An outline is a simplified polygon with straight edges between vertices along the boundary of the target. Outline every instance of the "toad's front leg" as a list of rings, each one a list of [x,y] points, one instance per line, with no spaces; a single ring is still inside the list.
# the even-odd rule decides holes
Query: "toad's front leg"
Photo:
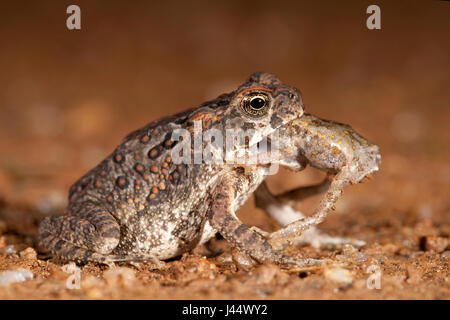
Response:
[[[320,264],[321,260],[309,259],[297,259],[283,254],[274,250],[270,243],[262,236],[255,231],[250,229],[237,218],[233,209],[233,203],[236,198],[237,186],[240,182],[238,177],[230,175],[221,180],[213,192],[213,200],[208,212],[209,221],[212,227],[219,231],[220,234],[236,248],[260,263],[272,262],[277,264],[286,265],[292,265],[302,267],[307,267]]]

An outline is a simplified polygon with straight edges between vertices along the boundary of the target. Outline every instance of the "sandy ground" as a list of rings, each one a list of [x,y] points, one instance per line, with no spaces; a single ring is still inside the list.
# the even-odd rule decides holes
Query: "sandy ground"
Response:
[[[295,299],[450,299],[450,187],[450,134],[448,129],[450,93],[450,43],[441,40],[448,36],[450,6],[437,1],[426,5],[408,2],[382,5],[383,27],[379,32],[365,29],[365,4],[354,1],[343,7],[328,1],[319,6],[294,2],[239,5],[229,1],[209,6],[204,2],[188,5],[174,1],[158,7],[138,1],[133,5],[79,1],[83,14],[83,29],[74,33],[65,29],[65,3],[56,2],[43,5],[32,2],[0,5],[0,37],[6,44],[0,52],[0,219],[0,299]],[[324,267],[307,270],[286,270],[274,265],[261,265],[244,271],[230,259],[231,247],[220,237],[158,269],[152,264],[104,266],[93,264],[77,267],[54,260],[38,245],[36,237],[37,225],[44,215],[61,213],[64,209],[69,185],[108,154],[127,133],[152,120],[199,104],[207,99],[232,89],[257,69],[272,72],[302,91],[308,112],[321,117],[347,123],[381,148],[382,164],[371,182],[347,187],[334,212],[319,228],[329,234],[365,240],[367,245],[360,249],[349,247],[336,248],[288,247],[286,253],[296,256],[326,259]],[[273,193],[320,181],[325,175],[313,168],[296,174],[283,170],[267,179]],[[244,222],[271,231],[278,228],[250,199],[237,213]],[[32,273],[32,280],[1,285],[3,272],[24,269]],[[311,213],[321,197],[315,197],[297,206],[302,212]],[[75,288],[78,274],[81,288]],[[376,283],[379,278],[379,289],[371,289]]]

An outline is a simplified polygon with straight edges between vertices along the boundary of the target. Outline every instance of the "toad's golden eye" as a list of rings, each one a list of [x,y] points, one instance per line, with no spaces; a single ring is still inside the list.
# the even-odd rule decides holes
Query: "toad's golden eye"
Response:
[[[243,103],[243,108],[246,113],[252,116],[261,116],[267,113],[269,105],[269,97],[264,94],[258,93],[244,98]]]

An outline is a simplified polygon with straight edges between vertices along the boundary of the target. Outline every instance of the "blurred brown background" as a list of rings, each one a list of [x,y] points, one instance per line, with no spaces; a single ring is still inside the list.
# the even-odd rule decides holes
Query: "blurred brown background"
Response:
[[[20,267],[33,271],[35,279],[0,289],[0,298],[196,298],[361,299],[411,298],[450,299],[450,213],[450,2],[437,1],[95,1],[0,1],[0,270],[14,270]],[[194,254],[168,263],[168,271],[157,272],[148,266],[136,273],[137,280],[126,289],[109,281],[105,267],[91,264],[83,267],[83,290],[69,290],[64,286],[68,275],[37,246],[36,227],[42,215],[63,213],[70,184],[108,155],[126,134],[153,120],[197,105],[224,92],[231,91],[255,71],[271,72],[302,91],[307,111],[320,117],[350,124],[356,131],[381,147],[382,163],[372,182],[347,187],[334,212],[319,228],[330,234],[366,240],[367,246],[359,251],[355,249],[316,250],[312,247],[292,248],[291,253],[315,258],[326,258],[346,268],[352,277],[352,285],[343,287],[331,278],[328,269],[302,273],[286,272],[274,266],[260,266],[249,273],[217,262]],[[294,174],[285,170],[268,178],[269,187],[275,192],[320,181],[325,174],[310,168]],[[249,201],[238,213],[244,222],[271,231],[278,227]],[[66,7],[72,4],[81,6],[81,31],[69,31],[66,27]],[[367,290],[367,268],[374,264],[382,269],[382,290]],[[381,30],[368,30],[366,9],[371,3],[381,6]],[[320,197],[315,197],[298,206],[306,213],[312,212]]]
[[[64,207],[68,186],[107,155],[127,133],[155,119],[196,105],[219,94],[233,89],[255,71],[271,72],[302,91],[308,112],[329,119],[351,124],[359,133],[380,145],[383,157],[381,168],[373,183],[348,189],[349,199],[360,192],[359,201],[404,210],[412,206],[419,212],[437,210],[445,217],[450,207],[445,195],[450,181],[449,147],[450,99],[450,3],[439,1],[303,1],[168,1],[154,3],[149,1],[9,1],[0,3],[0,197],[11,203],[26,203],[42,211]],[[321,173],[308,171],[303,175],[287,176],[286,172],[269,179],[273,187],[280,189],[317,180]],[[69,31],[66,27],[66,6],[77,3],[82,13],[82,31]],[[381,7],[382,29],[373,31],[366,29],[366,7],[374,2]]]

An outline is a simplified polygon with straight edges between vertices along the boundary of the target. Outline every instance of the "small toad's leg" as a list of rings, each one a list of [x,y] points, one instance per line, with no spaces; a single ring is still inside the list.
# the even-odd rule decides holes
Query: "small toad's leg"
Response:
[[[285,226],[284,228],[272,233],[269,239],[291,239],[300,235],[309,228],[322,222],[331,210],[334,210],[334,205],[342,194],[343,187],[349,183],[347,179],[340,178],[340,174],[345,177],[347,174],[342,171],[337,175],[336,175],[331,183],[329,188],[320,202],[317,208],[312,216],[291,223]]]
[[[280,225],[284,227],[288,224],[303,218],[305,217],[302,213],[294,209],[289,205],[280,200],[278,197],[273,195],[268,188],[264,180],[260,186],[256,189],[254,193],[255,199],[255,203],[256,207],[262,209],[266,213]]]
[[[279,195],[275,196],[279,201],[291,204],[297,202],[324,192],[328,190],[330,186],[331,182],[327,176],[322,182],[315,185],[299,187],[285,192]]]
[[[306,259],[300,260],[283,254],[273,249],[270,243],[259,234],[249,228],[238,219],[233,211],[232,207],[236,191],[234,186],[239,184],[235,183],[237,178],[230,175],[219,184],[214,191],[213,196],[213,201],[208,212],[209,219],[211,226],[218,230],[220,234],[236,248],[245,253],[260,263],[271,262],[287,265],[292,265],[304,267],[320,264],[320,260],[310,259]]]
[[[330,184],[328,180],[317,185],[297,188],[275,197],[268,189],[264,181],[255,192],[255,205],[263,210],[279,224],[283,227],[296,221],[300,221],[306,217],[303,214],[283,202],[287,200],[295,201],[297,196],[304,198],[323,192]],[[333,237],[320,231],[316,227],[312,226],[306,230],[299,236],[295,236],[292,241],[294,245],[302,245],[306,244],[311,245],[317,248],[324,247],[335,247],[347,244],[351,244],[357,247],[365,246],[365,242],[360,240],[342,237]],[[284,236],[290,238],[288,234]],[[270,236],[265,237],[270,239]]]

